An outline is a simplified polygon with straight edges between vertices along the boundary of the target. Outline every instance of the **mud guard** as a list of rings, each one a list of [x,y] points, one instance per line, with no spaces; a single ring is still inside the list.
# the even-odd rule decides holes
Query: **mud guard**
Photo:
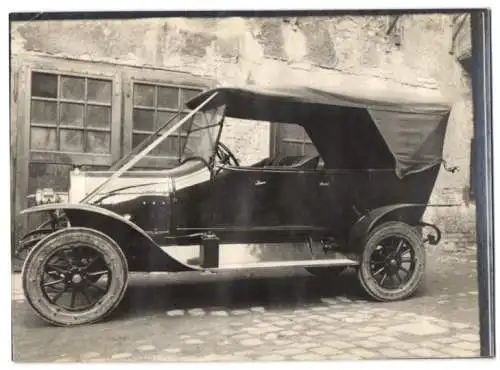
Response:
[[[37,206],[23,210],[19,213],[26,214],[63,210],[70,222],[71,226],[86,227],[100,231],[115,240],[123,251],[128,260],[131,271],[160,271],[171,272],[194,271],[199,269],[184,264],[173,257],[165,251],[140,227],[118,214],[109,210],[92,205],[82,204],[68,204],[58,203]]]
[[[407,211],[405,212],[399,212],[400,218],[401,221],[405,221],[411,224],[417,224],[421,221],[418,219],[416,220],[411,217],[407,216],[408,209],[425,208],[427,204],[397,204],[389,205],[373,209],[360,217],[356,223],[350,229],[348,243],[348,250],[353,251],[360,252],[363,246],[363,241],[365,238],[378,222],[383,220],[387,216],[396,215],[398,211]]]

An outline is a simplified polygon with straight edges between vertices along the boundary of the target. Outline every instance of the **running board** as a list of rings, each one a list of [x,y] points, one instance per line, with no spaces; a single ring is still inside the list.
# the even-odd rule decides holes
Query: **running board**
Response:
[[[230,264],[224,265],[218,268],[210,268],[204,269],[210,271],[232,270],[247,269],[268,268],[285,267],[308,267],[321,266],[325,267],[338,266],[355,266],[359,265],[359,262],[354,260],[343,258],[345,259],[332,259],[310,260],[281,261],[269,261],[249,263],[235,264]]]

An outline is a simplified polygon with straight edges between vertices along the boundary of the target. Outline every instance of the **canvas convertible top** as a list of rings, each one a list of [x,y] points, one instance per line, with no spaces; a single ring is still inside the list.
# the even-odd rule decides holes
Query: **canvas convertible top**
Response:
[[[226,104],[226,116],[243,119],[285,123],[295,123],[304,127],[322,156],[326,165],[334,169],[346,165],[352,168],[358,167],[378,167],[380,163],[375,163],[373,157],[384,162],[385,151],[389,150],[397,176],[401,178],[411,173],[419,172],[441,163],[444,137],[451,108],[451,104],[442,97],[437,90],[407,87],[387,88],[368,83],[362,86],[335,85],[319,88],[296,86],[270,86],[218,87],[204,91],[187,102],[188,108],[193,109],[214,93],[218,93],[211,104]]]

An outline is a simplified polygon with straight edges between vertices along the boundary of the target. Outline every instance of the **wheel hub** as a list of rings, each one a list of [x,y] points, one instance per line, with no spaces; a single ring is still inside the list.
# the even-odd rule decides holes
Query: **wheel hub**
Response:
[[[83,280],[83,276],[78,273],[77,273],[72,276],[71,280],[73,284],[80,284]]]

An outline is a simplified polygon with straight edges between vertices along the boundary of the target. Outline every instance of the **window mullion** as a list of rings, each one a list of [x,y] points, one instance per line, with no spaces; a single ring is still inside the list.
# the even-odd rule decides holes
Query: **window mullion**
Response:
[[[60,136],[60,128],[59,128],[61,116],[61,106],[60,99],[62,95],[61,76],[60,74],[57,74],[57,92],[56,113],[56,146],[58,151],[61,151]]]
[[[87,134],[86,136],[87,130],[87,110],[88,90],[88,77],[85,77],[84,84],[84,96],[83,117],[83,128],[82,132],[83,138],[82,136],[83,146],[83,152],[86,153],[88,152],[87,144]]]

